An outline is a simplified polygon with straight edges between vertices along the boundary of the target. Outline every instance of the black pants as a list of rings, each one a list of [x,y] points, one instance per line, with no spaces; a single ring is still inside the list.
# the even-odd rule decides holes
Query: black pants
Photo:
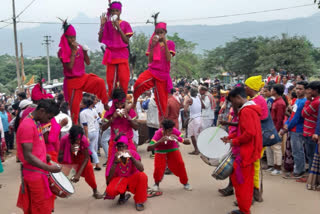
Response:
[[[14,136],[13,132],[11,135],[8,130],[6,133],[5,131],[5,139],[7,147],[7,152],[10,148],[10,150],[14,149]]]
[[[148,137],[150,141],[151,141],[151,140],[153,137],[155,133],[158,129],[156,128],[148,127]],[[154,151],[152,151],[152,154],[154,154]]]

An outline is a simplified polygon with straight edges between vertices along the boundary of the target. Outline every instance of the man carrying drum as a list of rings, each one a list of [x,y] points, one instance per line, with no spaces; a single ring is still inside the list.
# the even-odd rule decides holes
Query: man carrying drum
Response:
[[[20,208],[26,213],[39,214],[51,214],[53,208],[52,195],[50,190],[47,176],[49,172],[55,173],[60,172],[61,168],[60,166],[55,164],[51,165],[47,164],[46,148],[44,138],[42,134],[42,129],[40,123],[47,123],[55,116],[59,113],[59,106],[52,100],[41,100],[35,111],[29,114],[29,116],[23,120],[18,129],[16,138],[17,144],[17,150],[19,159],[22,163],[21,172],[22,177],[21,179],[22,183],[20,188],[17,205]]]
[[[253,196],[254,176],[254,162],[260,158],[262,147],[262,135],[260,119],[261,112],[261,108],[252,101],[247,101],[245,89],[242,87],[237,87],[231,91],[228,96],[228,100],[232,102],[233,106],[239,107],[239,123],[238,127],[239,131],[226,137],[220,138],[226,143],[230,143],[232,147],[232,150],[235,160],[233,165],[234,169],[231,176],[232,183],[234,187],[239,209],[231,212],[231,214],[249,214]]]

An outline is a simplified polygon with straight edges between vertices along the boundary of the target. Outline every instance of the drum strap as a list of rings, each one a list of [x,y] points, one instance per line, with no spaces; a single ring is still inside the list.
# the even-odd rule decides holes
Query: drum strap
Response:
[[[37,172],[46,176],[49,176],[49,174],[43,172],[38,170],[28,169],[23,167],[23,164],[20,165],[21,181],[21,191],[23,195],[25,192],[24,180],[23,177],[24,179],[23,174],[23,170],[34,172]]]

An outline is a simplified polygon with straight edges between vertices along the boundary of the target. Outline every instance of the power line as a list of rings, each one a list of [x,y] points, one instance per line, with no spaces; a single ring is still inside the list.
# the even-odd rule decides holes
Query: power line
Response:
[[[242,13],[232,14],[216,16],[208,17],[188,18],[183,19],[179,19],[165,20],[167,22],[172,22],[191,21],[197,20],[212,19],[225,18],[232,17],[249,15],[265,13],[280,11],[293,9],[305,7],[314,6],[314,5],[312,2],[311,4],[307,4],[294,6],[288,7],[280,8],[265,10],[257,11]],[[61,24],[61,22],[40,21],[18,21],[19,23],[30,24]],[[100,23],[96,22],[76,22],[72,24],[85,25],[96,25]],[[138,24],[144,24],[147,22],[138,21],[140,22],[129,22],[133,25]],[[33,0],[34,3],[35,0]]]
[[[15,17],[17,18],[25,12],[36,0],[32,0],[32,2],[30,2],[19,14]]]
[[[0,20],[0,22],[6,22],[12,19],[11,17],[6,19]]]
[[[0,30],[9,26],[14,23],[10,23],[4,26],[0,27]]]
[[[209,19],[225,18],[230,17],[240,16],[249,15],[265,13],[279,11],[287,10],[292,9],[305,7],[314,6],[314,4],[303,4],[305,5],[300,5],[296,6],[281,8],[273,9],[258,11],[243,13],[234,14],[224,15],[210,17],[194,18],[184,19],[166,20],[168,22],[188,21],[198,20]]]

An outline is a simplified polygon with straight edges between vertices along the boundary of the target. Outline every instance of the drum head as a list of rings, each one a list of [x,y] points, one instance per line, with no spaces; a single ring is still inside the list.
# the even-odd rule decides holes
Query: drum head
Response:
[[[68,192],[72,194],[74,193],[74,188],[72,184],[69,180],[64,174],[65,173],[60,172],[58,173],[51,173],[51,175],[58,184],[64,189]]]
[[[225,144],[220,138],[227,136],[228,136],[228,133],[221,128],[217,127],[211,127],[207,129],[206,129],[200,133],[200,134],[197,141],[198,148],[202,155],[206,156],[208,158],[220,158],[228,152],[230,148],[230,144]]]
[[[67,118],[68,120],[68,124],[66,126],[62,127],[61,132],[67,132],[71,129],[72,125],[72,120],[70,116],[61,112],[56,116],[55,115],[55,119],[57,123],[60,123],[63,119]]]

